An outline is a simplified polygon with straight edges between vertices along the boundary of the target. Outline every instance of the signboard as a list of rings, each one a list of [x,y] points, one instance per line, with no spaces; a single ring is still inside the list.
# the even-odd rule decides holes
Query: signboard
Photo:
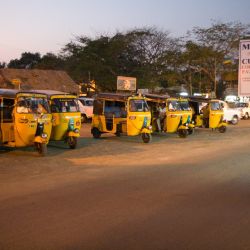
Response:
[[[239,68],[238,87],[238,95],[241,96],[250,96],[250,40],[242,40],[240,41],[239,54]]]
[[[11,80],[12,84],[18,86],[18,90],[19,88],[20,90],[21,80],[17,78],[15,79],[13,79]]]
[[[136,91],[136,78],[130,77],[118,76],[117,79],[117,90],[121,90]]]
[[[12,82],[11,80],[12,84],[17,85],[21,84],[21,80],[19,79],[12,79]]]

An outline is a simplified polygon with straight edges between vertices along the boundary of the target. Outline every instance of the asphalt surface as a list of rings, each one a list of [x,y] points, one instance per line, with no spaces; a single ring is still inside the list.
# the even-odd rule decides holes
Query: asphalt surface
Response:
[[[48,157],[40,157],[31,148],[17,149],[10,151],[0,150],[0,250],[15,249],[21,250],[32,249],[46,250],[55,249],[109,249],[113,250],[134,249],[203,249],[250,249],[250,120],[242,120],[238,126],[229,126],[225,134],[205,129],[199,129],[192,135],[185,139],[178,138],[176,134],[154,135],[152,143],[144,144],[139,137],[127,137],[103,136],[100,140],[92,139],[89,125],[84,125],[77,149],[71,151],[62,143],[54,143],[48,147]]]

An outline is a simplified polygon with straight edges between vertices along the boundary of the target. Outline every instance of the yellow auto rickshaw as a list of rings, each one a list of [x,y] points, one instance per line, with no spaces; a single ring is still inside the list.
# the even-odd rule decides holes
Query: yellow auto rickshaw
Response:
[[[33,145],[42,156],[46,155],[47,151],[47,144],[49,140],[51,134],[52,122],[51,123],[52,117],[50,111],[49,105],[47,100],[47,96],[41,93],[30,91],[24,91],[9,89],[0,89],[0,145],[6,147],[24,147]]]
[[[119,136],[123,133],[129,136],[135,136],[141,134],[144,143],[149,143],[151,139],[151,128],[150,124],[151,116],[147,103],[144,97],[138,96],[132,96],[128,94],[122,93],[99,93],[94,100],[94,104],[92,122],[92,127],[91,132],[94,138],[99,138],[102,133],[111,133]]]
[[[151,109],[152,117],[152,126],[154,132],[160,132],[160,131],[168,133],[175,133],[177,132],[179,136],[185,138],[188,134],[192,134],[194,130],[194,125],[192,122],[192,111],[189,105],[188,100],[179,98],[175,98],[164,95],[146,94],[147,102]]]
[[[77,97],[74,95],[58,91],[50,90],[37,90],[47,95],[51,110],[52,114],[52,130],[50,140],[53,141],[63,141],[68,144],[69,148],[75,149],[77,145],[77,139],[80,135],[81,121],[81,115],[77,101]]]
[[[222,133],[226,132],[227,124],[223,117],[224,117],[223,107],[220,101],[220,100],[204,98],[200,97],[190,97],[189,100],[190,105],[194,111],[194,118],[195,126],[198,127],[202,127],[214,129],[217,129]]]

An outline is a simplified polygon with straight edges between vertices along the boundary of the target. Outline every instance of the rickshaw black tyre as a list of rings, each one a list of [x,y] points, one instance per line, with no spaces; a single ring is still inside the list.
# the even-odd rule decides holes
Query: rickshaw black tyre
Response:
[[[95,127],[93,128],[92,128],[91,132],[93,136],[95,139],[99,139],[101,137],[101,133],[99,129]]]
[[[36,143],[36,145],[35,145],[38,152],[41,156],[46,156],[47,154],[47,144],[43,143]]]
[[[194,134],[194,129],[188,129],[188,134],[190,135]]]
[[[77,137],[70,136],[67,141],[70,149],[75,149],[77,145]]]
[[[182,138],[186,138],[188,134],[188,130],[186,129],[179,129],[178,132],[179,137]]]
[[[225,133],[226,131],[226,126],[220,126],[222,127],[218,127],[220,128],[218,129],[220,133]]]
[[[141,136],[144,143],[149,143],[152,139],[152,135],[149,133],[142,133]]]
[[[116,132],[115,134],[117,137],[121,137],[121,133],[120,132]]]

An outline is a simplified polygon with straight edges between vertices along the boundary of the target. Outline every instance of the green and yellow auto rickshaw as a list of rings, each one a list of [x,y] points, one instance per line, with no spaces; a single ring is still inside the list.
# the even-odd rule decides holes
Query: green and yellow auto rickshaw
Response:
[[[92,127],[91,132],[94,138],[99,138],[102,133],[111,133],[119,136],[124,133],[129,136],[135,136],[141,134],[143,142],[148,143],[151,139],[151,128],[150,123],[151,119],[151,115],[145,98],[140,96],[131,96],[130,94],[122,93],[100,93],[95,96],[94,103],[92,122]]]
[[[38,92],[28,91],[24,91],[9,89],[0,89],[0,145],[6,147],[20,147],[35,146],[36,150],[43,156],[47,154],[47,144],[49,140],[51,134],[52,122],[52,117],[50,111],[49,105],[47,100],[47,96],[43,94]]]
[[[225,120],[224,121],[224,116],[223,107],[221,101],[216,99],[211,99],[199,97],[190,97],[189,100],[190,105],[194,111],[194,118],[195,126],[198,127],[202,127],[214,129],[218,129],[218,131],[222,133],[226,132],[227,124]]]
[[[152,123],[153,131],[157,131],[161,130],[162,132],[171,133],[175,133],[177,132],[179,136],[185,138],[188,134],[192,134],[194,130],[194,125],[192,122],[192,111],[190,107],[187,99],[178,98],[170,97],[166,95],[146,94],[147,102],[151,109],[152,117]],[[160,125],[158,124],[160,120]]]
[[[50,140],[53,141],[63,141],[68,144],[69,148],[75,149],[77,145],[77,139],[80,135],[81,121],[81,115],[77,101],[77,97],[74,95],[58,91],[50,90],[39,90],[47,95],[51,110],[52,114],[52,130]]]

